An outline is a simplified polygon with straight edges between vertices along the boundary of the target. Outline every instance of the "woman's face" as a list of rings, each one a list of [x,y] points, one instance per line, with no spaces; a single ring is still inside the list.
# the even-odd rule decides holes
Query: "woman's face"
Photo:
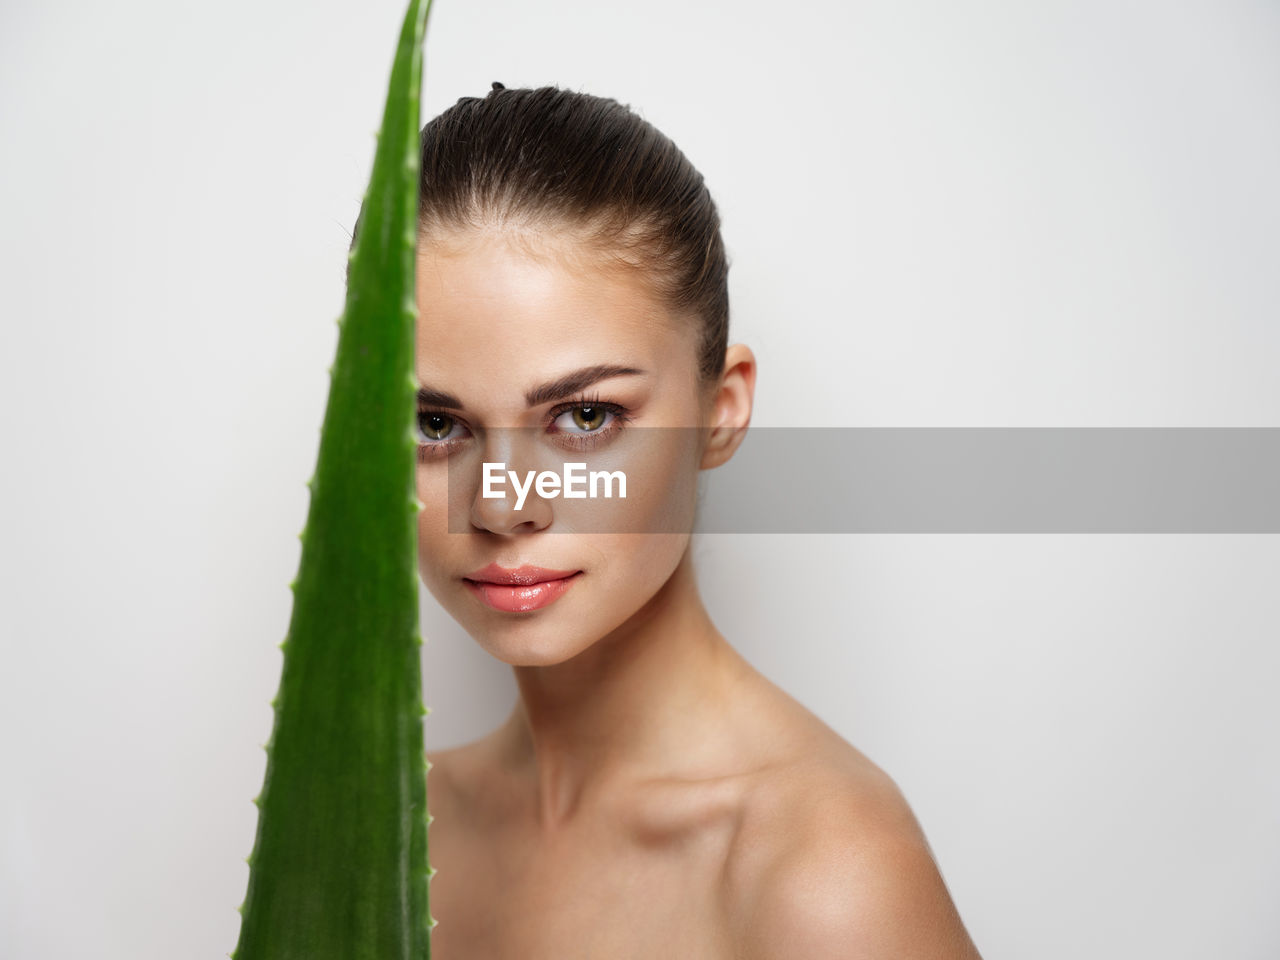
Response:
[[[434,235],[419,246],[416,369],[419,385],[417,493],[424,506],[419,515],[419,559],[423,580],[438,601],[491,655],[512,665],[548,665],[568,660],[620,626],[650,601],[675,570],[690,539],[700,458],[699,428],[708,412],[708,395],[698,384],[694,325],[675,322],[634,271],[604,262],[565,233],[515,235],[496,228]],[[624,472],[625,499],[615,476],[611,497],[566,498],[547,480],[541,497],[535,483],[520,497],[531,471],[564,475],[566,463],[585,463],[580,478],[594,471]],[[505,465],[488,469],[495,498],[484,496],[485,463]],[[590,492],[585,478],[576,489]]]

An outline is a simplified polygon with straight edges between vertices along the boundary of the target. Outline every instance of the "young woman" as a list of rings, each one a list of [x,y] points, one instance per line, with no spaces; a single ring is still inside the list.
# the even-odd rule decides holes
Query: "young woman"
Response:
[[[432,595],[487,652],[513,667],[520,695],[507,721],[481,740],[431,754],[429,780],[432,935],[435,960],[683,958],[694,960],[957,960],[977,957],[913,815],[892,780],[830,728],[750,666],[715,628],[700,599],[689,551],[699,473],[731,458],[749,424],[757,363],[748,347],[728,344],[727,264],[716,209],[701,176],[667,137],[616,101],[553,88],[507,89],[496,83],[485,98],[463,98],[423,129],[418,291],[420,566]],[[625,475],[626,496],[569,498],[566,485],[528,483],[533,471],[559,472],[570,461]]]

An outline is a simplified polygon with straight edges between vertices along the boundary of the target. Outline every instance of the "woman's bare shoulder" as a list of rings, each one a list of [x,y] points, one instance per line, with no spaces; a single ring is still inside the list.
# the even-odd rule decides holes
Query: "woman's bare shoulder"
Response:
[[[748,792],[726,866],[733,925],[744,960],[776,960],[802,956],[812,960],[891,957],[901,960],[975,960],[979,958],[946,888],[924,834],[901,790],[888,774],[828,727],[816,722],[805,741],[810,746],[790,760],[761,771],[758,783]]]
[[[490,734],[475,740],[446,748],[429,750],[427,754],[429,766],[427,776],[428,806],[434,818],[474,820],[487,807],[482,802],[499,794],[492,788],[497,769],[497,755],[494,745],[494,735]]]

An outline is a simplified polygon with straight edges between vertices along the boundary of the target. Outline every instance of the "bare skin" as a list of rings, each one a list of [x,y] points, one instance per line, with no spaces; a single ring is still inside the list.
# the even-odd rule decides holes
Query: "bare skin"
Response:
[[[422,573],[433,594],[489,652],[513,666],[520,696],[506,722],[481,740],[430,755],[432,953],[434,960],[569,960],[671,957],[695,960],[834,960],[838,958],[969,960],[977,957],[911,811],[893,782],[861,753],[746,662],[715,628],[699,596],[686,534],[553,534],[573,517],[563,502],[535,500],[523,506],[456,496],[437,466],[420,466]],[[679,515],[687,506],[688,476],[731,458],[748,425],[755,378],[755,358],[743,345],[730,346],[720,380],[700,385],[695,374],[695,341],[683,328],[653,323],[655,303],[637,278],[597,268],[569,248],[545,258],[505,235],[460,237],[423,248],[419,264],[419,381],[458,395],[468,428],[436,431],[464,437],[448,455],[467,455],[497,433],[486,426],[541,425],[549,411],[524,405],[529,386],[594,361],[619,362],[644,372],[604,382],[642,425],[708,427],[691,460],[679,431],[659,432],[634,465],[637,488],[658,492],[619,509]],[[513,614],[485,608],[462,584],[464,575],[490,561],[582,569],[581,581],[544,610]],[[466,532],[447,532],[445,505],[467,515]]]

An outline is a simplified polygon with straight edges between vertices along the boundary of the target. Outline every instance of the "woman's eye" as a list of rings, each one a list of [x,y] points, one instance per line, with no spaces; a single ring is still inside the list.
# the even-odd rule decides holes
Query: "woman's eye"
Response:
[[[440,442],[456,438],[451,436],[455,429],[461,426],[454,418],[446,414],[436,412],[420,411],[418,415],[418,427],[423,437],[429,442]]]
[[[597,404],[579,405],[566,410],[557,417],[555,421],[557,428],[571,432],[592,433],[597,432],[609,422],[606,418],[615,416],[612,412]],[[569,422],[562,423],[567,417]]]

